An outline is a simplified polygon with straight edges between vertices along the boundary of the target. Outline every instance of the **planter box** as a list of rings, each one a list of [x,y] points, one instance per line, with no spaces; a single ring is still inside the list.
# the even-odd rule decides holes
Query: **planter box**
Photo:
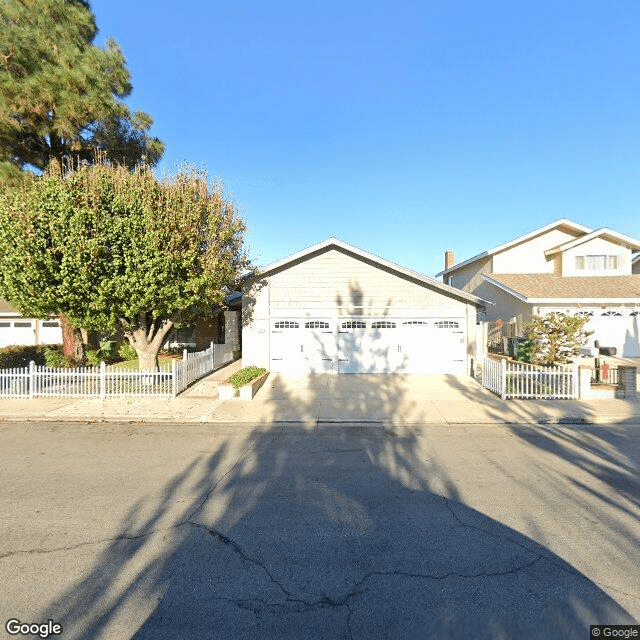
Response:
[[[229,384],[223,384],[218,387],[219,397],[222,400],[231,400],[237,398],[243,400],[251,400],[264,383],[270,373],[268,371],[256,378],[240,388],[238,397],[235,394],[235,388]]]

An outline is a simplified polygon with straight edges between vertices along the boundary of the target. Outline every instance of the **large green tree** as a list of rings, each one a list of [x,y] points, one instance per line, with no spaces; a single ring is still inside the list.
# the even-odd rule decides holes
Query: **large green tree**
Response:
[[[82,0],[0,0],[0,186],[13,187],[31,178],[30,170],[43,171],[52,160],[64,167],[77,166],[79,162],[93,162],[97,153],[131,168],[142,161],[152,166],[157,164],[164,150],[163,142],[148,133],[153,122],[149,115],[140,111],[132,113],[123,101],[131,92],[132,86],[124,55],[114,40],[108,40],[105,49],[94,45],[97,28],[89,3]],[[72,326],[66,314],[61,314],[65,353],[68,359],[78,362],[82,358],[83,348],[80,330]]]
[[[96,149],[101,149],[112,160],[131,167],[143,160],[153,166],[159,161],[165,146],[148,132],[153,122],[148,114],[141,112],[132,113],[123,101],[132,91],[130,76],[122,51],[114,40],[108,40],[105,49],[94,45],[97,27],[88,2],[80,0],[1,0],[0,5],[0,178],[13,184],[18,181],[20,168],[44,170],[52,159],[72,161],[77,164],[78,160],[93,161]]]
[[[225,195],[221,183],[210,184],[203,173],[187,167],[173,177],[158,181],[147,167],[130,171],[123,167],[99,164],[82,168],[65,177],[52,171],[21,186],[0,193],[0,295],[16,305],[23,313],[36,317],[45,317],[52,313],[66,313],[74,325],[97,330],[121,329],[138,354],[141,369],[148,369],[157,366],[157,353],[172,326],[210,309],[211,304],[222,303],[225,295],[249,263],[243,250],[244,225],[233,204]]]

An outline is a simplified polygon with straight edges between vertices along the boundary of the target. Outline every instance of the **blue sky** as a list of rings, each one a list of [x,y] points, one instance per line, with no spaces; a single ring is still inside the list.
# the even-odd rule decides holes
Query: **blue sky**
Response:
[[[453,248],[460,261],[563,216],[595,228],[604,226],[640,238],[640,37],[640,5],[637,1],[495,2],[460,1],[338,2],[282,2],[130,0],[92,0],[100,37],[115,37],[127,57],[134,88],[128,103],[154,116],[153,132],[168,145],[160,170],[174,171],[176,164],[188,160],[224,180],[248,225],[247,246],[257,265],[271,262],[332,236],[431,276],[442,269],[444,249]]]

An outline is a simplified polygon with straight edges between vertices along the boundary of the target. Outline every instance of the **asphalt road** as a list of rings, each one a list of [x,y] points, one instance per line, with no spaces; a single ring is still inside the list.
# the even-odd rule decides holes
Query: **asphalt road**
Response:
[[[637,426],[430,425],[389,430],[379,426],[325,425],[318,427],[106,424],[0,423],[0,614],[3,625],[10,617],[33,624],[51,620],[63,626],[62,639],[322,638],[463,638],[587,640],[590,624],[640,621],[640,431]]]

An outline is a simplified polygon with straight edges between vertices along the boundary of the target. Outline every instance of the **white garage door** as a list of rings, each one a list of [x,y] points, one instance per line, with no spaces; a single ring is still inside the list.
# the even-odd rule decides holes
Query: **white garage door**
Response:
[[[581,312],[591,314],[586,328],[594,333],[590,338],[591,345],[597,339],[602,347],[615,347],[619,357],[640,357],[640,315],[636,310],[630,313],[626,308],[621,311],[615,310],[606,310],[599,312]]]
[[[32,345],[36,344],[35,328],[33,320],[8,320],[0,322],[0,347],[12,345]]]
[[[282,319],[272,319],[271,334],[271,370],[277,372],[392,373],[396,372],[424,374],[447,373],[464,375],[466,371],[466,343],[465,322],[463,318],[424,318],[420,319],[376,318],[331,319],[327,318],[307,319]]]

